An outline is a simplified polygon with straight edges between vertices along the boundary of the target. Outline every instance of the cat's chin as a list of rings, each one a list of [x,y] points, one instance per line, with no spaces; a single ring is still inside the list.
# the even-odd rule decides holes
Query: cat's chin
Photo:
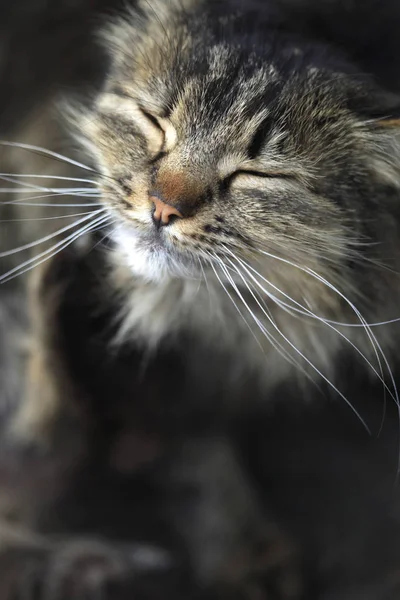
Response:
[[[182,257],[168,249],[163,241],[155,236],[147,236],[128,226],[119,225],[114,231],[112,236],[118,250],[123,257],[125,261],[135,278],[140,278],[147,282],[161,283],[171,279],[183,279],[192,278],[196,276],[195,270],[191,264]]]

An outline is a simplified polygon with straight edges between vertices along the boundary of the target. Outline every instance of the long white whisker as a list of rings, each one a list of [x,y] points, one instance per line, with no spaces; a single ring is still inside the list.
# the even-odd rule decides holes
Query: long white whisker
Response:
[[[312,270],[292,262],[292,261],[265,251],[258,249],[257,251],[269,257],[285,263],[310,275],[329,287],[345,300],[346,303],[350,306],[360,320],[360,315],[357,315],[358,309],[350,302],[348,298],[341,293],[338,289],[329,282],[328,282],[321,276]],[[334,325],[350,327],[357,327],[362,328],[376,326],[383,324],[388,324],[399,321],[400,318],[380,323],[368,324],[361,314],[361,323],[356,324],[352,323],[344,323],[327,319],[325,321]]]
[[[330,386],[346,403],[349,407],[359,419],[369,434],[371,433],[369,428],[365,421],[354,406],[350,402],[342,392],[330,381],[328,377],[313,364],[290,340],[279,328],[265,310],[261,308],[263,313],[277,332],[285,341],[307,364]],[[238,271],[239,276],[240,276],[248,289],[249,289],[246,283],[246,281],[242,274]]]
[[[331,328],[350,344],[360,356],[364,359],[383,386],[383,394],[384,412],[379,432],[381,431],[383,426],[386,403],[386,393],[387,391],[396,404],[398,403],[396,397],[385,382],[382,364],[378,353],[375,346],[373,345],[374,352],[378,363],[379,372],[375,368],[371,362],[353,342],[339,330],[334,327],[324,319],[315,314],[286,294],[265,278],[250,265],[244,261],[243,261],[231,253],[234,257],[239,262],[249,275],[256,283],[258,287],[274,301],[279,307],[283,308],[288,305],[282,301],[265,289],[253,276],[248,270],[245,265],[247,265],[254,273],[268,284],[270,285],[280,293],[299,306],[305,309],[301,310],[291,307],[294,310],[299,312],[304,315],[309,316],[321,321],[326,325]],[[400,465],[400,448],[399,450],[399,467]]]
[[[108,237],[108,236],[107,232],[103,237],[92,246],[91,250],[93,250],[97,247],[102,244],[104,240]],[[117,222],[118,220],[119,219],[114,219],[109,221],[106,223],[110,226]],[[102,227],[103,226],[101,223],[100,227],[98,227],[92,230],[92,231],[96,231]]]
[[[75,196],[92,198],[97,198],[102,197],[100,193],[77,188],[55,188],[51,189],[47,189],[39,190],[46,193],[36,197],[46,197],[69,196]],[[14,193],[23,194],[32,194],[32,189],[23,189],[15,187],[13,188],[6,188],[0,187],[0,194],[10,194]],[[20,200],[14,200],[12,201],[0,202],[3,204],[18,203]],[[24,201],[28,198],[23,198]]]
[[[319,274],[310,269],[307,269],[314,277],[323,283],[344,299],[346,303],[350,306],[360,320],[360,322],[364,324],[364,328],[373,348],[379,351],[389,375],[393,388],[394,393],[396,398],[396,402],[399,409],[399,416],[400,414],[400,405],[398,392],[393,373],[386,356],[376,337],[371,330],[363,316],[353,303],[333,285]]]
[[[301,365],[284,347],[272,334],[271,332],[267,330],[263,324],[256,316],[249,306],[227,270],[226,266],[220,261],[221,266],[223,265],[225,274],[236,293],[261,331],[268,340],[269,342],[281,356],[301,372],[317,387],[317,385],[309,373],[308,374]],[[239,274],[254,299],[264,314],[266,314],[264,309],[244,278],[235,265],[233,265],[234,272]],[[269,321],[274,324],[275,329],[277,329],[276,323],[274,322],[273,317],[269,314],[267,316]],[[268,306],[266,309],[269,312]]]
[[[62,161],[71,164],[88,171],[96,172],[94,169],[77,161],[58,153],[45,148],[34,145],[22,143],[13,142],[5,141],[0,141],[0,145],[34,151],[39,153]]]
[[[103,215],[81,228],[78,232],[74,232],[50,248],[39,254],[31,258],[0,276],[0,283],[6,283],[15,277],[21,275],[42,263],[50,257],[49,255],[54,256],[54,250],[58,249],[60,251],[84,233],[90,230],[101,223],[105,223],[109,220],[109,215],[103,216]],[[26,269],[23,267],[29,267]]]
[[[234,255],[230,249],[226,248],[227,251],[232,255],[234,259],[238,261],[249,276],[261,290],[264,293],[269,297],[280,307],[284,309],[287,305],[286,303],[279,299],[268,290],[265,289],[249,270],[253,271],[257,276],[285,297],[303,309],[302,311],[294,307],[290,307],[291,309],[304,315],[315,319],[321,322],[333,330],[340,336],[361,356],[381,382],[394,401],[397,402],[396,398],[386,383],[383,376],[383,367],[379,355],[374,346],[373,346],[378,363],[380,374],[371,362],[357,346],[342,332],[333,326],[330,321],[328,321],[317,315],[289,296],[255,270],[250,264]]]
[[[316,385],[312,378],[294,358],[264,326],[262,322],[258,319],[243,297],[229,273],[228,268],[217,255],[214,254],[213,257],[218,263],[230,283],[230,284],[242,302],[256,324],[257,326],[275,350],[286,360],[295,367],[299,369],[310,381]],[[244,320],[264,354],[265,353],[258,339],[245,318]],[[234,273],[238,272],[235,266],[231,269]],[[229,296],[233,302],[233,300],[230,295]],[[223,285],[221,281],[219,282]]]
[[[40,260],[36,260],[36,262],[14,274],[0,281],[0,285],[7,283],[13,279],[22,275],[30,271],[51,258],[63,250],[77,239],[82,235],[89,232],[95,231],[99,228],[95,225],[89,224],[83,228],[79,231],[70,236],[66,239],[64,239],[62,245],[58,247],[55,251],[46,256]],[[39,258],[39,255],[34,258]]]
[[[105,213],[106,209],[101,209],[92,212],[88,215],[86,215],[73,223],[61,228],[55,232],[47,235],[38,240],[23,245],[17,248],[0,253],[0,258],[3,258],[31,248],[41,244],[69,230],[101,213]]]
[[[99,200],[101,196],[90,194],[75,194],[69,193],[59,194],[61,193],[53,194],[44,194],[26,197],[17,198],[12,200],[7,200],[3,202],[0,201],[0,207],[3,205],[11,205],[22,206],[37,205],[52,206],[56,208],[60,206],[64,206],[65,204],[59,202],[60,196],[63,196],[62,200],[66,199],[63,197],[80,198],[88,200]],[[32,203],[31,200],[40,200],[42,199],[48,200],[52,199],[52,201],[44,204]],[[98,205],[104,204],[104,202],[95,202],[91,201],[91,205],[95,206]],[[57,199],[55,202],[53,199]]]
[[[98,182],[95,179],[79,178],[64,176],[55,175],[39,174],[30,174],[22,173],[24,174],[19,173],[13,174],[15,173],[0,173],[0,178],[6,177],[19,178],[30,178],[47,179],[51,179],[68,181],[79,182],[90,183],[97,186]]]
[[[45,203],[23,202],[18,202],[18,206],[24,206],[28,207],[32,206],[35,207],[46,207],[56,209],[66,207],[89,207],[104,206],[104,202],[93,203],[95,202],[85,203],[61,203],[63,204],[57,203],[58,204],[50,203]],[[13,202],[6,202],[4,203],[0,203],[0,206],[5,205],[9,205],[16,204]]]
[[[198,257],[199,264],[202,274],[208,293],[209,299],[209,303],[210,309],[212,308],[211,299],[211,292],[206,273],[203,266],[201,257]]]
[[[366,322],[367,327],[379,327],[396,323],[400,322],[400,317],[397,318],[385,321],[377,322],[370,323]],[[329,322],[333,324],[334,325],[350,327],[357,328],[363,328],[364,326],[363,324],[357,323],[346,323],[330,320]]]
[[[259,252],[277,260],[285,263],[310,275],[331,289],[343,299],[353,311],[355,313],[363,327],[368,337],[373,348],[379,351],[389,375],[398,406],[400,412],[400,405],[398,392],[392,371],[385,354],[382,349],[376,337],[371,330],[370,327],[360,312],[350,300],[332,284],[320,275],[311,269],[302,266],[268,252],[262,250],[258,250]],[[326,321],[331,322],[328,318]],[[339,325],[341,323],[335,323]]]
[[[88,192],[100,194],[99,188],[93,186],[81,188],[77,187],[70,187],[66,188],[60,187],[55,187],[42,186],[32,183],[24,182],[25,188],[41,191],[55,193],[68,193],[69,191],[76,192]],[[17,177],[4,176],[0,176],[0,180],[10,183],[16,184],[15,188],[10,189],[14,191],[25,191]],[[6,190],[11,188],[1,188],[0,189]]]
[[[29,205],[24,203],[28,202],[26,201],[43,199],[58,198],[62,196],[83,198],[91,199],[89,198],[97,199],[101,196],[98,195],[85,193],[83,194],[77,193],[79,194],[72,193],[57,193],[51,194],[47,193],[43,194],[20,198],[3,202],[0,203],[0,205],[16,205],[20,206]],[[58,202],[44,204],[44,206],[49,205],[55,207],[64,206]],[[26,190],[31,194],[33,190]],[[93,201],[92,205],[97,205]],[[99,205],[104,203],[98,202]],[[1,187],[0,192],[1,194]]]
[[[211,258],[209,263],[217,279],[234,306],[243,321],[244,322],[254,338],[262,353],[264,353],[264,349],[255,335],[249,324],[240,310],[238,306],[234,300],[221,279],[218,274],[214,266],[213,262],[213,258],[210,254]]]
[[[397,406],[399,420],[400,425],[400,404],[398,391],[394,376],[387,357],[373,332],[371,330],[366,321],[360,312],[350,300],[328,281],[320,275],[311,269],[306,269],[318,280],[319,280],[345,300],[354,311],[361,323],[364,323],[364,328],[377,355],[378,355],[378,350],[382,357],[389,376],[395,397],[395,401]],[[400,437],[399,437],[398,459],[397,472],[398,476],[400,473]]]
[[[84,212],[69,214],[60,215],[49,217],[26,218],[16,219],[10,219],[0,220],[0,225],[4,223],[21,222],[38,221],[55,220],[75,217],[83,215],[93,214],[93,211],[86,211]]]
[[[388,392],[394,401],[397,402],[396,398],[384,380],[383,367],[378,353],[374,345],[373,346],[374,351],[378,364],[379,372],[374,366],[364,353],[342,332],[333,326],[323,318],[317,315],[311,311],[305,312],[308,309],[302,310],[297,309],[294,307],[289,307],[294,311],[301,313],[301,314],[319,321],[334,331],[348,343],[359,355],[367,364],[378,379],[382,384],[384,388],[384,392]],[[259,288],[281,308],[287,312],[292,313],[285,308],[289,305],[284,302],[268,291],[247,271],[246,267],[242,264],[243,267]],[[273,287],[275,288],[274,285],[260,275],[258,275]],[[289,296],[289,299],[295,303],[301,305]],[[285,293],[278,289],[279,292],[288,297]]]

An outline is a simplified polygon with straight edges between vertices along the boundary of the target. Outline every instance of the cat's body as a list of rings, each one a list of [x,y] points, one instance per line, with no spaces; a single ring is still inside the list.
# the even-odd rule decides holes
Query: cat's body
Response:
[[[58,320],[57,337],[68,358],[68,372],[85,390],[89,405],[82,404],[84,417],[77,421],[86,429],[87,453],[72,468],[60,470],[64,483],[62,493],[46,500],[36,514],[36,526],[48,540],[70,539],[78,575],[82,574],[74,551],[88,567],[98,554],[107,562],[121,543],[132,549],[139,543],[148,547],[158,543],[186,566],[185,570],[195,569],[197,586],[187,588],[181,573],[152,572],[150,598],[174,596],[188,598],[252,598],[254,593],[273,594],[275,598],[393,600],[398,596],[397,568],[400,559],[398,494],[395,488],[398,453],[398,418],[395,405],[387,405],[383,429],[378,437],[384,409],[380,385],[371,385],[351,368],[342,370],[346,394],[352,398],[373,432],[371,437],[343,404],[325,402],[317,392],[306,406],[290,385],[280,389],[271,401],[276,407],[275,411],[255,410],[253,392],[242,399],[252,410],[229,422],[213,406],[196,412],[192,404],[185,414],[185,403],[193,398],[195,382],[183,382],[184,360],[177,354],[161,354],[149,366],[147,376],[135,378],[140,370],[140,357],[133,350],[110,358],[104,338],[104,315],[94,315],[88,300],[97,274],[95,252],[90,258],[71,252],[60,254],[52,265],[66,285]],[[23,494],[27,502],[37,500],[38,481],[48,486],[49,476],[34,474],[29,456],[25,467],[30,469],[33,485]],[[50,565],[56,566],[66,550],[55,545]],[[125,600],[146,593],[131,582]],[[112,545],[96,549],[90,539],[111,540]],[[205,589],[211,573],[222,587]],[[22,572],[33,562],[26,549]],[[220,549],[227,558],[227,567],[221,569]],[[46,465],[46,456],[41,456],[36,466]],[[203,363],[211,360],[210,350],[202,357]],[[112,600],[121,596],[109,592]],[[127,572],[136,573],[134,564]],[[54,445],[50,457],[56,458]]]

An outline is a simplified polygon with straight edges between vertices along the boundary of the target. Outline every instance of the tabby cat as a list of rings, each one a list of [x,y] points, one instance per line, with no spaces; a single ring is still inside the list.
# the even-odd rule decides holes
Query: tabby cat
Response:
[[[77,138],[95,160],[94,176],[109,222],[104,295],[117,304],[120,324],[114,344],[136,344],[151,352],[163,345],[187,345],[186,361],[189,369],[198,365],[184,339],[192,336],[219,351],[231,365],[223,385],[233,387],[251,374],[259,378],[266,395],[278,384],[289,379],[329,380],[333,391],[341,394],[334,367],[338,356],[350,350],[357,360],[365,361],[366,371],[387,381],[394,398],[389,369],[397,340],[398,299],[397,268],[399,225],[398,203],[399,195],[399,97],[382,89],[339,51],[298,33],[287,33],[268,4],[252,3],[244,13],[227,2],[173,2],[148,5],[145,1],[137,10],[114,21],[102,36],[112,60],[102,91],[94,99],[89,109],[71,108],[70,117],[77,125]],[[369,325],[390,321],[390,325],[372,329]],[[209,383],[220,376],[208,369]]]
[[[50,256],[93,229],[101,228],[100,240],[82,237],[78,253],[87,264],[78,304],[68,295],[68,282],[46,278],[47,267],[34,270],[41,283],[32,289],[35,309],[33,347],[27,360],[29,379],[18,406],[7,421],[10,438],[51,445],[79,409],[104,415],[105,423],[120,423],[119,402],[133,396],[129,370],[136,386],[142,366],[158,377],[155,408],[151,404],[153,388],[135,396],[133,428],[145,431],[145,443],[127,455],[147,453],[186,428],[189,418],[209,429],[210,422],[234,419],[251,405],[268,403],[279,385],[289,382],[308,395],[322,382],[351,406],[337,366],[349,358],[383,383],[389,397],[398,401],[393,373],[397,340],[398,296],[399,105],[397,71],[386,66],[379,78],[368,72],[374,67],[357,45],[346,47],[351,37],[346,27],[364,7],[355,6],[334,37],[340,6],[324,1],[315,6],[292,1],[248,2],[197,0],[143,3],[112,19],[101,35],[103,50],[109,59],[101,90],[93,89],[88,101],[71,100],[61,107],[81,150],[68,152],[49,139],[47,111],[40,107],[38,121],[31,117],[28,131],[19,129],[3,147],[8,173],[27,176],[25,190],[15,190],[14,211],[20,219],[27,192],[71,194],[83,204],[96,200],[92,213],[80,219],[81,229],[37,254],[32,225],[18,227],[22,251],[35,254],[4,272],[4,281]],[[268,521],[232,452],[232,486],[246,495],[240,504],[252,522],[250,526],[224,503],[218,517],[231,515],[229,541],[214,565],[208,565],[209,550],[196,557],[197,578],[208,585],[244,534],[255,543],[254,531]],[[37,176],[76,179],[77,190],[47,190]],[[89,336],[78,346],[68,346],[71,331],[87,324]],[[44,244],[54,235],[70,232],[69,225],[57,230],[53,221],[39,221],[50,226],[41,232]],[[199,534],[173,516],[186,545]],[[172,471],[188,473],[187,459],[178,453]],[[43,169],[43,154],[58,160],[56,173]],[[72,457],[80,453],[79,425],[74,431]],[[286,591],[286,597],[299,597],[301,585]],[[199,444],[200,458],[191,463],[210,462]],[[107,353],[118,357],[108,372]],[[105,341],[109,352],[95,354]],[[177,354],[179,358],[168,371],[169,359]],[[76,308],[64,313],[65,300]],[[82,357],[92,357],[81,371]],[[196,481],[198,467],[188,468]],[[229,440],[223,450],[231,457]],[[212,485],[217,494],[217,477]]]
[[[381,86],[337,47],[316,41],[304,25],[294,32],[293,14],[297,14],[297,2],[251,2],[245,10],[238,2],[193,2],[142,3],[122,16],[113,18],[101,35],[110,60],[101,91],[92,93],[91,102],[80,105],[77,99],[64,108],[83,153],[82,186],[74,189],[85,198],[99,198],[91,219],[82,217],[82,233],[95,226],[103,228],[109,239],[99,303],[112,304],[119,324],[113,345],[133,344],[148,354],[161,347],[187,347],[185,366],[195,374],[198,369],[197,353],[189,351],[192,338],[216,350],[230,367],[222,387],[242,382],[249,374],[258,377],[265,396],[280,382],[295,378],[303,383],[328,381],[334,393],[341,394],[336,371],[337,358],[347,352],[365,364],[366,372],[382,379],[393,399],[398,396],[390,374],[397,337],[398,187],[399,96]],[[35,161],[7,145],[2,147],[15,172],[21,159],[27,172],[35,173]],[[27,141],[50,137],[43,124],[49,120],[42,106],[39,123],[24,135]],[[207,372],[208,386],[219,386],[219,369]],[[45,190],[37,179],[25,189]],[[24,196],[16,196],[19,210]],[[309,27],[315,15],[310,10]],[[30,223],[24,230],[36,231]]]

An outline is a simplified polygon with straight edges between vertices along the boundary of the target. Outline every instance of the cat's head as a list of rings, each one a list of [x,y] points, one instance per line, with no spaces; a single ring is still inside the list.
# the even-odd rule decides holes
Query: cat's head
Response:
[[[292,297],[316,305],[341,301],[321,279],[348,293],[359,292],[352,267],[388,236],[393,240],[398,233],[392,213],[397,211],[400,180],[400,130],[395,104],[343,60],[327,48],[286,34],[268,33],[265,28],[246,30],[240,17],[208,15],[204,9],[187,7],[144,2],[142,9],[116,21],[106,34],[106,45],[114,60],[104,89],[88,114],[83,115],[79,125],[98,162],[104,199],[115,215],[114,238],[136,274],[156,281],[166,277],[192,277],[206,268],[215,269],[221,279],[233,278],[237,285],[256,287],[253,276],[265,287],[267,281]]]

